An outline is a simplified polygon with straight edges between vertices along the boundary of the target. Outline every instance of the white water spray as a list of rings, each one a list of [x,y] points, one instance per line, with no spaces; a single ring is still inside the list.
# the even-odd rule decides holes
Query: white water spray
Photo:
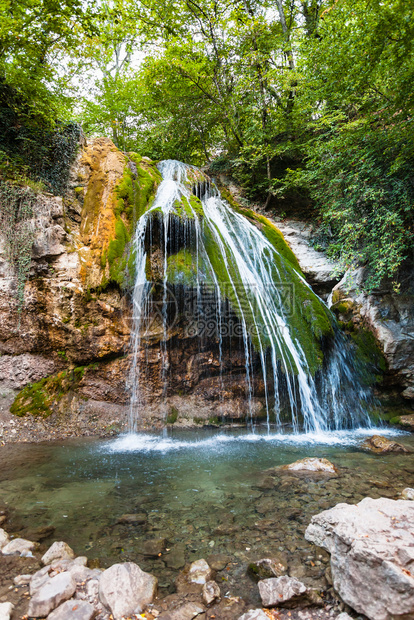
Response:
[[[138,222],[132,246],[136,257],[136,281],[133,296],[132,361],[130,378],[131,394],[130,431],[136,431],[140,413],[145,406],[142,362],[139,358],[144,343],[142,334],[151,310],[152,283],[147,279],[146,267],[151,249],[146,241],[152,234],[156,221],[162,255],[159,267],[163,271],[159,279],[162,329],[159,348],[164,399],[168,391],[169,356],[167,343],[168,334],[169,257],[173,245],[190,253],[195,281],[183,286],[194,290],[199,309],[203,292],[207,287],[215,301],[215,320],[220,362],[220,381],[223,375],[224,340],[221,327],[229,320],[224,310],[230,306],[237,319],[245,366],[246,413],[253,426],[254,415],[253,406],[256,379],[260,376],[264,383],[264,405],[269,430],[272,421],[279,429],[287,420],[294,431],[317,432],[370,425],[366,406],[369,392],[361,386],[352,367],[349,349],[344,337],[337,333],[331,340],[327,357],[317,373],[309,361],[309,343],[302,342],[292,314],[292,307],[284,300],[285,286],[290,287],[289,272],[308,297],[302,305],[315,303],[315,297],[301,275],[282,257],[262,231],[245,217],[231,208],[208,178],[195,168],[173,160],[159,163],[162,180],[153,204]],[[321,306],[333,325],[334,319],[325,306]]]

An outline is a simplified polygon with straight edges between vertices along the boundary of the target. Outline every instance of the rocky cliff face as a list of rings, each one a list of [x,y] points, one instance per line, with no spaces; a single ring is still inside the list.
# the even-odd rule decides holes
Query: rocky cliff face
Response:
[[[87,411],[89,415],[108,413],[109,417],[120,413],[119,408],[127,402],[122,357],[127,350],[129,339],[129,303],[119,286],[110,280],[108,264],[101,264],[101,254],[115,238],[116,213],[115,190],[123,179],[126,159],[109,140],[99,139],[82,149],[71,171],[69,190],[64,198],[39,193],[33,209],[35,215],[31,270],[25,286],[24,304],[20,314],[14,294],[17,285],[14,271],[5,258],[5,241],[0,248],[0,381],[4,411],[18,390],[33,383],[33,404],[21,400],[13,413],[22,414],[49,398],[51,407],[40,407],[40,417],[50,414],[68,416],[79,410]],[[87,369],[76,386],[74,382],[46,396],[46,387],[36,385],[41,379],[81,367]],[[93,215],[88,207],[92,201],[88,193],[97,183],[99,177],[99,193],[95,200]],[[103,424],[107,424],[107,416],[103,415]],[[85,232],[89,220],[89,233]]]
[[[5,231],[0,231],[0,423],[18,425],[27,430],[27,439],[111,431],[127,426],[130,393],[127,379],[131,362],[129,347],[131,324],[131,300],[128,291],[135,275],[129,248],[136,221],[152,201],[161,178],[154,163],[133,153],[126,155],[115,148],[111,140],[100,138],[82,147],[71,170],[68,190],[64,198],[39,193],[33,208],[33,242],[30,273],[25,286],[23,307],[20,312],[16,298],[17,276],[6,258]],[[168,346],[170,352],[169,387],[166,395],[161,377],[161,357],[156,322],[142,355],[146,361],[145,389],[147,405],[142,413],[141,426],[147,428],[170,422],[184,426],[217,422],[218,418],[243,422],[247,413],[244,361],[242,351],[235,345],[223,360],[221,373],[218,342],[195,343],[179,322],[169,335]],[[347,320],[362,321],[372,330],[384,349],[394,382],[403,385],[405,398],[414,399],[412,299],[390,295],[362,297],[343,288],[341,282],[334,290],[334,309],[341,311],[340,301],[347,301]],[[256,397],[249,411],[255,415],[263,414],[264,383],[260,379],[254,387]],[[312,254],[309,277],[320,284],[321,277]],[[300,256],[302,267],[307,274],[306,257]]]
[[[369,295],[364,292],[362,287],[365,279],[365,272],[364,268],[348,272],[344,277],[334,288],[330,297],[331,307],[345,327],[358,330],[362,328],[368,329],[375,337],[383,352],[387,365],[385,379],[385,387],[391,389],[404,398],[409,408],[414,406],[414,274],[411,267],[407,267],[405,275],[402,279],[403,284],[399,293],[394,292],[391,283],[384,283],[380,289],[375,290]],[[414,421],[408,425],[414,425]]]
[[[128,291],[133,277],[133,265],[128,261],[130,240],[137,219],[153,198],[161,176],[153,163],[134,154],[123,155],[108,139],[101,138],[83,146],[71,170],[68,190],[64,198],[39,193],[33,209],[34,234],[30,274],[25,286],[23,307],[20,312],[15,296],[17,284],[15,271],[7,261],[4,236],[0,248],[0,409],[7,424],[11,418],[6,415],[10,407],[16,424],[25,424],[31,438],[104,431],[127,426],[129,394],[127,381],[130,364],[129,346],[131,323],[131,300]],[[219,350],[195,347],[193,339],[187,339],[179,326],[170,334],[168,345],[172,352],[169,392],[162,408],[158,405],[163,391],[160,367],[159,336],[155,329],[146,351],[141,351],[147,362],[146,387],[148,406],[142,416],[142,427],[176,420],[179,409],[181,425],[213,421],[220,415],[233,419],[244,419],[246,411],[243,361],[239,352],[235,350],[224,364],[227,375],[223,382],[218,378]]]

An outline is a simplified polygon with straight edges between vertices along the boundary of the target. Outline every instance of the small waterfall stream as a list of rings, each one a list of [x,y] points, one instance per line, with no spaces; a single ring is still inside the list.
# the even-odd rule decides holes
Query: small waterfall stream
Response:
[[[148,327],[155,315],[162,332],[159,336],[159,351],[164,399],[168,392],[169,359],[169,339],[174,321],[183,320],[182,299],[190,296],[193,301],[191,316],[187,317],[187,335],[199,338],[200,327],[210,327],[210,336],[218,348],[219,376],[223,381],[225,353],[236,337],[244,360],[244,383],[247,419],[253,424],[255,413],[255,388],[258,380],[262,380],[262,401],[269,429],[272,422],[279,430],[286,421],[295,431],[316,432],[371,425],[366,408],[371,394],[359,381],[352,348],[336,327],[335,319],[326,306],[312,291],[297,268],[287,259],[257,224],[223,200],[214,184],[197,169],[177,161],[167,160],[159,164],[162,180],[153,203],[138,221],[133,241],[136,269],[136,279],[133,294],[132,365],[129,378],[131,388],[130,431],[136,431],[140,413],[145,406],[145,366],[139,354],[146,345]],[[229,336],[230,322],[233,330]]]

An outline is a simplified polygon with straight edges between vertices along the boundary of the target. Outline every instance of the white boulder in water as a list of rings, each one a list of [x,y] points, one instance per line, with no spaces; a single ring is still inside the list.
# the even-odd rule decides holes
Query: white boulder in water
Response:
[[[280,469],[284,471],[295,472],[304,472],[325,473],[333,475],[337,475],[337,469],[331,462],[324,458],[309,457],[302,459],[290,464],[282,466]]]
[[[211,580],[205,583],[203,587],[202,594],[203,602],[207,605],[209,605],[216,600],[220,599],[221,594],[220,589],[216,582]]]
[[[414,489],[412,488],[406,487],[401,493],[401,499],[406,500],[414,500]]]
[[[259,609],[252,609],[254,610],[250,610],[241,616],[240,616],[238,620],[269,620],[269,617],[265,614],[263,610]]]
[[[71,560],[75,558],[75,554],[71,548],[68,544],[62,541],[58,541],[53,543],[46,553],[43,555],[42,560],[43,564],[48,565],[57,560]]]
[[[120,564],[115,564],[103,572],[100,578],[99,587],[99,596],[103,605],[110,610],[115,620],[120,620],[124,616],[132,616],[130,615],[141,613],[148,604],[152,603],[157,591],[158,581],[154,576],[141,570],[137,564],[130,562]]]
[[[201,559],[196,561],[191,564],[188,572],[187,579],[189,583],[200,584],[205,584],[211,580],[213,574],[211,569],[205,559]]]
[[[340,504],[313,517],[305,533],[305,538],[330,552],[333,584],[334,588],[345,602],[359,613],[365,614],[370,620],[396,620],[400,618],[414,618],[414,505],[412,501],[365,498],[356,505]]]
[[[274,606],[290,604],[303,600],[307,592],[306,586],[296,578],[287,576],[282,576],[282,577],[266,579],[259,581],[258,585],[263,607],[274,607]]]

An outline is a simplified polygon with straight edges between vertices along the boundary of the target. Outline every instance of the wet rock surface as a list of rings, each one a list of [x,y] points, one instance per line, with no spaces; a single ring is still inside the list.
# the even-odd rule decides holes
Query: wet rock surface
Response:
[[[289,471],[293,473],[308,472],[321,473],[335,475],[337,474],[337,470],[335,466],[326,459],[322,458],[305,458],[290,464],[282,466],[281,469],[285,471]]]
[[[412,266],[408,266],[406,275],[401,274],[404,282],[404,289],[399,293],[394,292],[391,282],[385,283],[370,294],[363,293],[363,285],[366,275],[365,268],[347,272],[344,277],[333,289],[331,299],[332,309],[340,319],[347,322],[351,320],[356,329],[366,328],[373,333],[383,352],[387,363],[387,384],[396,386],[402,397],[410,403],[414,403],[414,315],[413,311],[414,297],[414,274]]]
[[[410,449],[403,445],[399,443],[378,435],[374,435],[366,440],[363,444],[363,448],[364,448],[373,452],[376,454],[385,454],[393,452],[398,453],[404,453],[409,454],[413,452]]]

